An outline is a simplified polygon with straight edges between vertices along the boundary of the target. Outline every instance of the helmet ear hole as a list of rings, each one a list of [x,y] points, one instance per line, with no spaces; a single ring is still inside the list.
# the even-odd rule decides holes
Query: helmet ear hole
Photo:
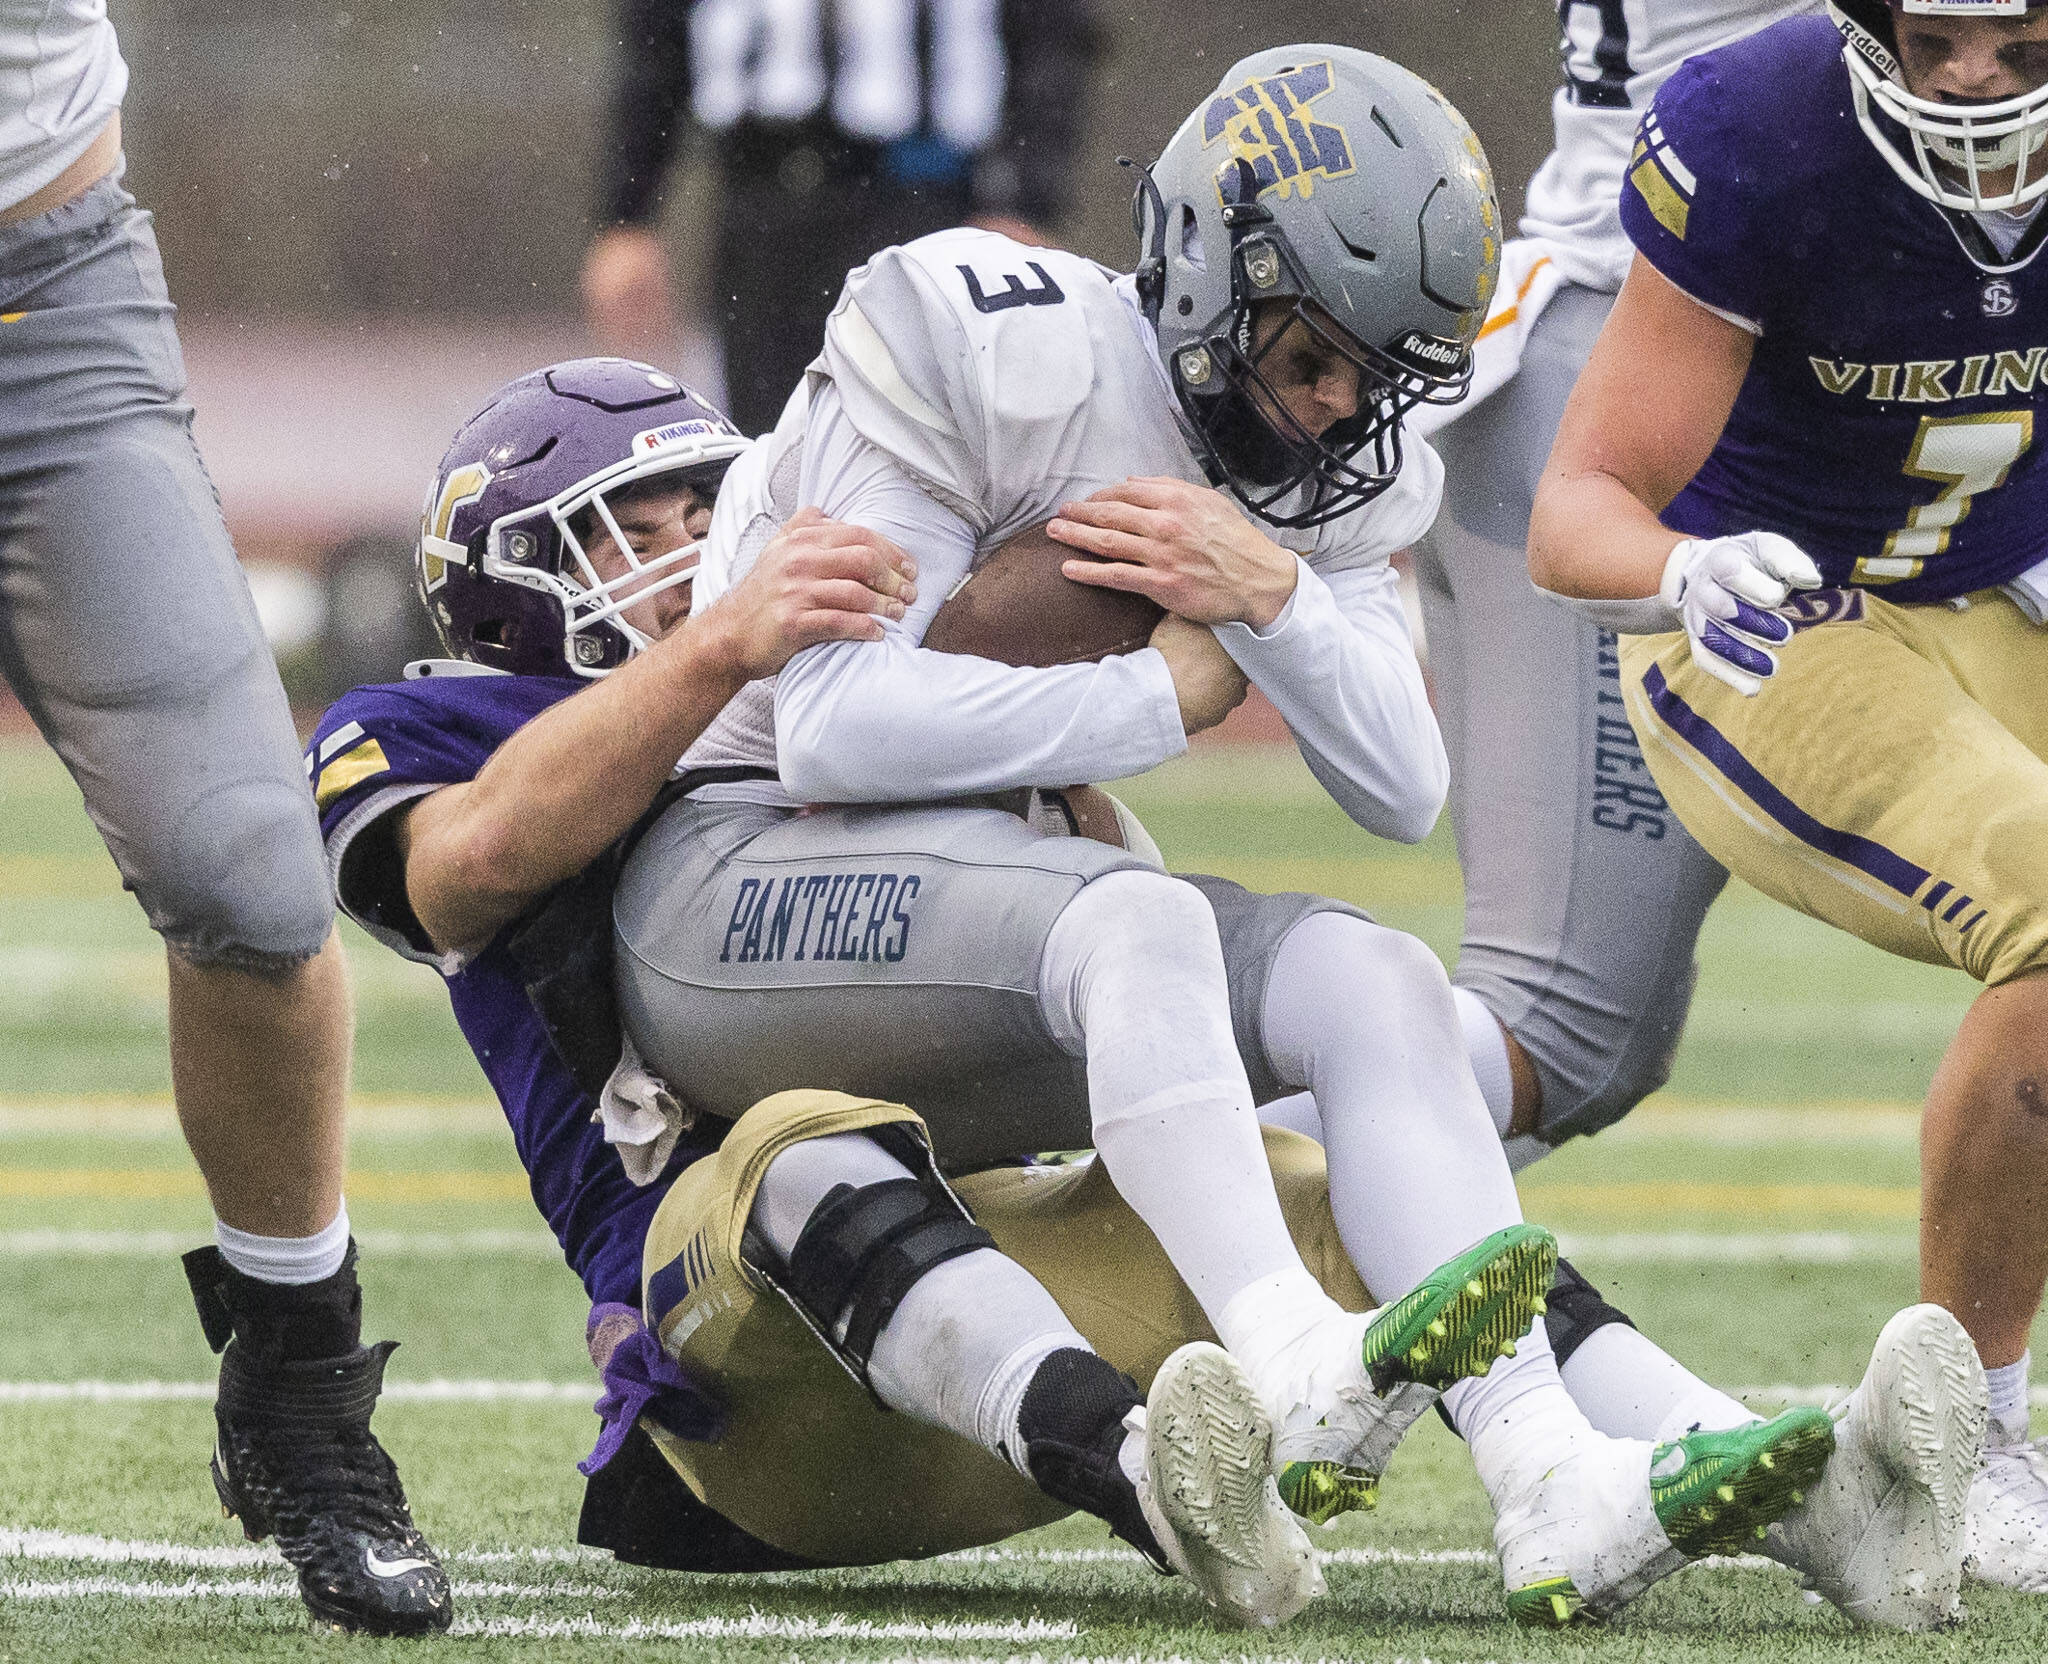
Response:
[[[485,619],[476,624],[472,631],[473,638],[480,645],[508,652],[516,642],[517,630],[513,621],[505,619]]]

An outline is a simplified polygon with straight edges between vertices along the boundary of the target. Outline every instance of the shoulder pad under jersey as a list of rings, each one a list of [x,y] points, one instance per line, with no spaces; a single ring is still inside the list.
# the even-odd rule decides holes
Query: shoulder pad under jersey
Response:
[[[1026,246],[994,233],[965,229],[943,232],[883,251],[851,274],[827,327],[822,361],[857,432],[893,458],[980,531],[1003,519],[997,473],[1011,477],[1046,477],[1091,389],[1096,374],[1090,327],[1099,327],[1103,303],[1119,306],[1103,268],[1063,251]]]

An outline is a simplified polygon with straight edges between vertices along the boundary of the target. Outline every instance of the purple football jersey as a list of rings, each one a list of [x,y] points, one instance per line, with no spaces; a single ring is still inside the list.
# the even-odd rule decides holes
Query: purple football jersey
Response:
[[[685,1135],[661,1179],[637,1188],[592,1118],[595,1107],[555,1050],[501,936],[459,967],[443,961],[412,914],[394,851],[376,829],[393,808],[441,787],[471,780],[508,736],[541,712],[589,684],[568,677],[488,675],[440,677],[353,689],[326,711],[306,752],[341,909],[388,946],[443,973],[456,1018],[507,1117],[536,1202],[594,1303],[641,1305],[641,1254],[647,1226],[677,1173],[716,1146],[704,1135]]]
[[[1622,221],[1638,251],[1684,292],[1757,331],[1754,358],[1723,433],[1708,460],[1662,516],[1672,528],[1703,537],[1764,529],[1792,538],[1814,558],[1829,586],[1868,586],[1899,602],[1938,601],[2005,582],[2048,555],[2048,429],[2036,434],[2035,417],[2048,393],[2048,263],[2034,258],[2048,233],[2047,213],[2003,256],[1971,220],[1946,214],[1901,183],[1857,126],[1840,37],[1824,16],[1793,18],[1684,64],[1660,90],[1641,128],[1622,196]]]

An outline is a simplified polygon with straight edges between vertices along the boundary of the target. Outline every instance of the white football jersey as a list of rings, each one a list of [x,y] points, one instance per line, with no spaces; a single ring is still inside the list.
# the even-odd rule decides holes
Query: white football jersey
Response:
[[[1634,251],[1619,221],[1619,194],[1636,127],[1659,86],[1684,60],[1796,14],[1820,10],[1822,0],[1559,0],[1561,85],[1553,100],[1555,148],[1530,183],[1522,232],[1558,243],[1557,260],[1571,281],[1612,291],[1620,287]]]
[[[122,103],[128,76],[103,0],[0,0],[0,210],[20,202],[51,182],[84,153]]]
[[[1023,245],[997,233],[960,228],[886,250],[852,274],[828,325],[819,369],[836,385],[855,429],[976,529],[982,558],[1017,533],[1051,519],[1061,504],[1138,475],[1170,476],[1207,483],[1186,438],[1149,326],[1136,308],[1128,280],[1072,253]],[[1425,444],[1411,440],[1401,476],[1387,493],[1320,528],[1292,531],[1261,525],[1266,535],[1319,568],[1379,563],[1427,529],[1437,506],[1441,470]]]
[[[918,602],[876,642],[811,648],[774,681],[744,689],[685,758],[686,764],[771,766],[804,801],[927,801],[1019,786],[1118,778],[1156,765],[1186,746],[1166,660],[1149,651],[1047,670],[1014,671],[977,659],[915,651],[946,593],[1013,536],[1051,520],[1062,504],[1139,475],[1204,482],[1131,282],[1079,257],[964,228],[886,250],[850,275],[819,357],[773,432],[726,475],[698,574],[694,605],[701,610],[738,581],[801,502],[817,505],[900,537],[920,558]],[[1411,437],[1399,477],[1382,495],[1316,529],[1259,529],[1307,565],[1282,616],[1262,635],[1239,623],[1217,626],[1218,639],[1280,710],[1318,775],[1359,824],[1397,836],[1420,837],[1441,803],[1442,751],[1387,558],[1426,532],[1441,498],[1442,466],[1424,441]],[[901,744],[899,722],[925,722],[920,746]]]

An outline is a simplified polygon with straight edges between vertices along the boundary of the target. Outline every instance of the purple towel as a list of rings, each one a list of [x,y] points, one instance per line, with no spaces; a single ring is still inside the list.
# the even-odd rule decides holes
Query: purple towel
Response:
[[[598,1472],[616,1456],[632,1426],[643,1414],[677,1438],[713,1442],[722,1431],[722,1410],[662,1349],[657,1339],[645,1327],[637,1310],[621,1303],[609,1302],[592,1307],[586,1335],[595,1342],[601,1329],[609,1331],[604,1340],[619,1335],[600,1364],[604,1390],[595,1407],[603,1424],[595,1448],[578,1466],[586,1477]]]

